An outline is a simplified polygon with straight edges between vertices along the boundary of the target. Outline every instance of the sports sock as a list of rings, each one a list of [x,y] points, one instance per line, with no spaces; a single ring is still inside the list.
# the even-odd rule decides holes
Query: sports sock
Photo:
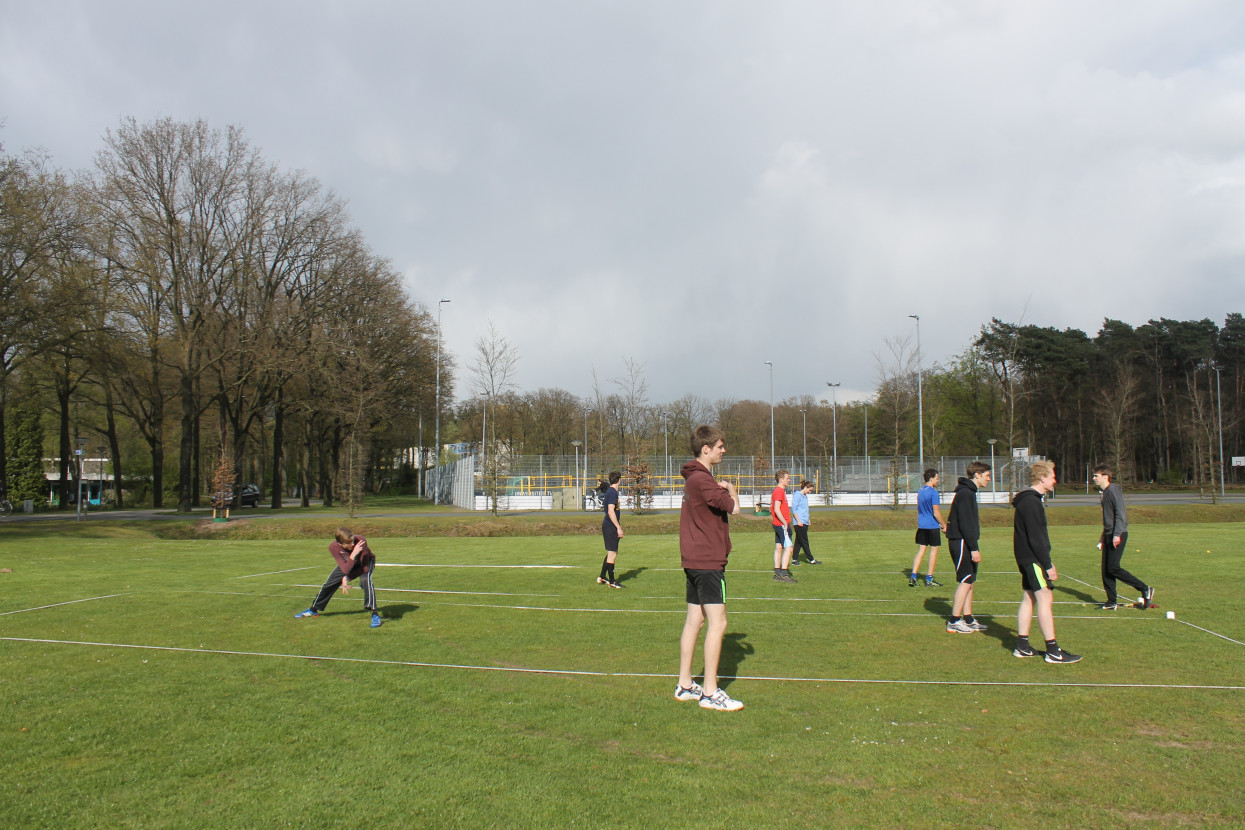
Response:
[[[611,583],[616,582],[615,573],[615,568],[614,563],[607,563],[608,579]]]
[[[782,574],[782,569],[778,567],[775,567],[774,570],[775,575],[777,576]]]
[[[1058,654],[1060,651],[1056,640],[1052,639],[1045,642],[1047,653]]]
[[[963,620],[968,623],[971,624],[976,622],[975,616],[968,614],[963,616]]]
[[[1026,634],[1023,636],[1018,636],[1018,640],[1017,645],[1018,648],[1026,648],[1030,647],[1029,638]]]
[[[962,617],[958,616],[952,616],[949,621],[949,622],[953,624],[957,622],[961,621]]]
[[[603,561],[600,574],[600,578],[605,579],[607,578],[608,568],[609,570],[610,565],[606,557]]]

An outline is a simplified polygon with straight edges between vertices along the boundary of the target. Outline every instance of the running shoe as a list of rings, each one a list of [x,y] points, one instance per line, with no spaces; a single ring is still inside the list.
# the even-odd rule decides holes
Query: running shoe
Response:
[[[916,587],[918,583],[916,576],[911,576],[908,581],[908,587]]]
[[[1118,610],[1119,606],[1117,602],[1108,602],[1104,603],[1100,606],[1101,610],[1108,611],[1113,611]]]
[[[927,577],[925,581],[925,587],[943,587],[942,584],[933,579],[934,578]]]
[[[1017,645],[1013,652],[1014,657],[1023,658],[1033,657],[1037,655],[1037,653],[1030,645]]]
[[[317,617],[319,616],[319,612],[312,608],[309,608],[295,615],[295,618],[302,618]]]
[[[719,689],[711,695],[701,696],[699,705],[703,708],[710,709],[717,711],[736,711],[744,708],[744,704],[740,701],[731,698],[724,690]]]
[[[690,687],[684,687],[680,685],[676,685],[676,690],[674,694],[675,699],[681,701],[699,701],[703,696],[703,688],[693,680]]]
[[[819,565],[823,564],[820,560],[812,559],[807,563],[810,565]]]
[[[598,585],[609,585],[610,583],[608,579],[599,576],[596,581]]]
[[[1152,601],[1155,593],[1154,587],[1147,587],[1141,599],[1141,606],[1144,610],[1149,608],[1153,605]]]
[[[779,580],[788,583],[798,583],[798,580],[793,577],[788,570],[784,571],[780,574],[781,579]]]
[[[961,619],[953,622],[949,620],[946,625],[946,632],[950,633],[971,634],[977,631],[967,623]]]
[[[373,612],[371,616],[371,620],[370,625],[371,628],[378,628],[383,624],[383,620],[377,612]]]
[[[985,631],[988,627],[987,625],[978,620],[975,619],[971,621],[965,620],[966,624],[975,631]]]
[[[619,582],[614,581],[612,582],[607,582],[610,588],[621,589],[625,588],[625,586]]]
[[[1045,662],[1050,663],[1065,664],[1079,662],[1083,656],[1073,654],[1063,649],[1061,649],[1055,652],[1047,651],[1045,657]]]

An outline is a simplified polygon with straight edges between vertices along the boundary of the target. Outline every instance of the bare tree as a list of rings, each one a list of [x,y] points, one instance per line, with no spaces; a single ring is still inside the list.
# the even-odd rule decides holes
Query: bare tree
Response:
[[[499,471],[499,463],[496,440],[495,408],[492,419],[494,423],[491,443],[488,436],[489,409],[493,409],[501,395],[516,388],[515,375],[519,354],[507,338],[501,335],[493,321],[489,319],[489,332],[475,341],[475,359],[473,365],[475,391],[485,398],[486,408],[485,412],[486,422],[482,430],[482,450],[486,479],[486,489],[493,515],[497,514],[497,478]]]

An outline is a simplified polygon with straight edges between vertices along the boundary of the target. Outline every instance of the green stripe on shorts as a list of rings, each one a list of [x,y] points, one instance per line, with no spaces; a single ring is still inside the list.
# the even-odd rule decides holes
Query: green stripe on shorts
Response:
[[[1043,588],[1048,588],[1049,585],[1046,579],[1045,574],[1039,563],[1034,562],[1030,564],[1033,569],[1039,585]]]

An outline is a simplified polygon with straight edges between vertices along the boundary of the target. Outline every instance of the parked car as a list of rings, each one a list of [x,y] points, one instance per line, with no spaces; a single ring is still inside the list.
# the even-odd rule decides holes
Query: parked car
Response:
[[[239,498],[239,502],[242,507],[251,507],[258,508],[260,497],[260,491],[256,484],[243,484],[240,489]]]

